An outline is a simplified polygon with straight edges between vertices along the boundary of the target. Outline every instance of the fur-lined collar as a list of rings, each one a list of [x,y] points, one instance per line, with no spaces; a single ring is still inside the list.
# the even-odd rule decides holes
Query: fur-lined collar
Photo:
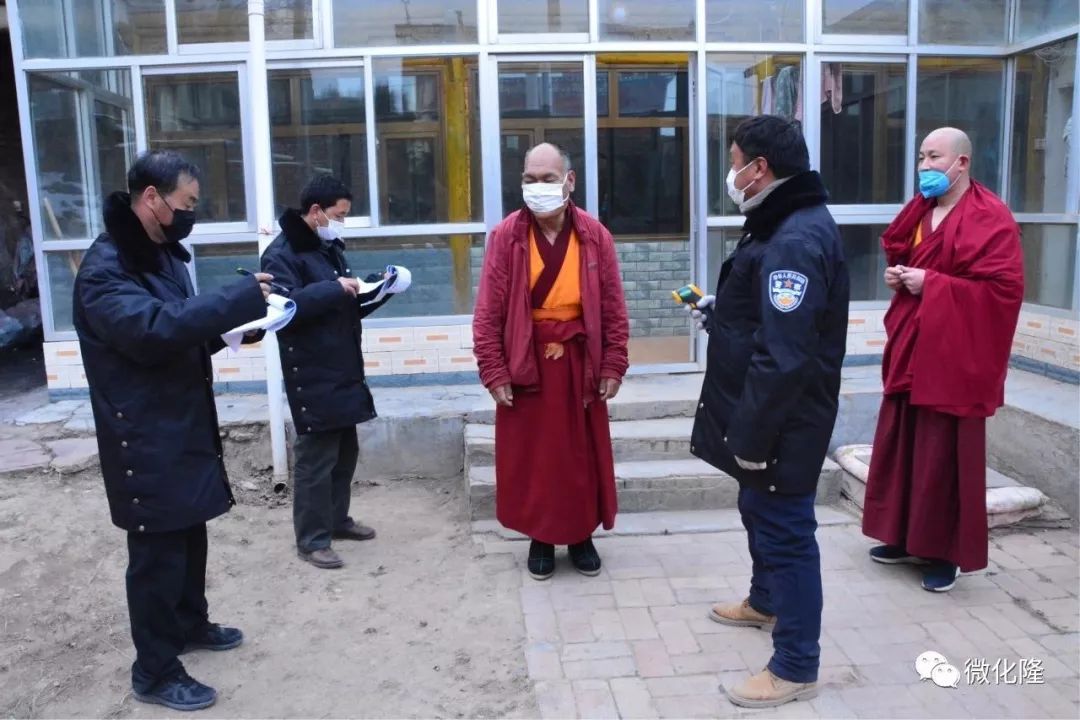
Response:
[[[323,244],[322,240],[312,228],[308,225],[300,211],[295,209],[286,209],[279,219],[279,224],[286,239],[295,252],[311,252],[319,250]]]
[[[118,249],[120,260],[126,269],[133,272],[156,273],[162,270],[160,249],[165,249],[184,263],[191,261],[191,255],[181,243],[162,245],[152,240],[138,217],[131,208],[130,194],[123,192],[114,192],[106,198],[103,215],[106,229]]]
[[[783,220],[799,209],[825,204],[828,198],[828,194],[817,171],[807,171],[795,175],[772,191],[762,204],[748,212],[743,228],[743,233],[748,233],[756,240],[768,240]]]

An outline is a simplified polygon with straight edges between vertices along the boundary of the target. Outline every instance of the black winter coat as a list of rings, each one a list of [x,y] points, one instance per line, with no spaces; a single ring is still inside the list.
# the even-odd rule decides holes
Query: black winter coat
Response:
[[[74,318],[90,392],[102,470],[113,522],[126,531],[163,532],[191,527],[225,513],[234,502],[225,471],[212,385],[211,353],[224,347],[220,334],[263,315],[266,306],[257,282],[248,277],[220,290],[195,297],[185,265],[191,257],[181,244],[158,245],[151,239],[130,207],[129,195],[116,192],[107,199],[104,212],[106,231],[90,246],[77,273],[74,288]]]
[[[373,399],[366,383],[362,350],[362,319],[386,302],[391,296],[376,304],[361,306],[361,298],[353,299],[338,282],[338,277],[354,277],[345,257],[343,243],[322,241],[296,210],[287,210],[279,220],[282,231],[262,255],[262,270],[274,275],[275,282],[290,290],[290,297],[296,304],[296,314],[288,326],[277,333],[285,386],[297,434],[344,429],[377,417]]]
[[[817,172],[804,172],[775,188],[762,204],[747,214],[743,236],[733,254],[724,261],[716,288],[716,302],[707,327],[709,334],[706,371],[691,440],[691,452],[744,484],[765,491],[793,494],[814,492],[836,419],[848,324],[849,282],[840,233],[825,204],[828,196]],[[734,455],[746,461],[768,463],[765,470],[751,472],[738,467]]]

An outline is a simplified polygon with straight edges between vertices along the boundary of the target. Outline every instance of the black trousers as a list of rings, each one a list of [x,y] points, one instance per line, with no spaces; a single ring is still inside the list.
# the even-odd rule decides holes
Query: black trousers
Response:
[[[333,531],[346,528],[350,524],[349,511],[351,496],[351,484],[359,453],[358,439],[355,426],[344,429],[299,435],[294,446],[295,459],[294,476],[294,526],[298,550],[307,552],[330,547]]]
[[[126,576],[127,597],[132,634],[137,656],[132,668],[132,685],[137,692],[148,692],[161,681],[170,677],[184,668],[178,658],[186,642],[204,629],[208,623],[208,605],[205,593],[205,576],[207,556],[207,531],[205,522],[183,530],[159,533],[128,532],[129,563]]]

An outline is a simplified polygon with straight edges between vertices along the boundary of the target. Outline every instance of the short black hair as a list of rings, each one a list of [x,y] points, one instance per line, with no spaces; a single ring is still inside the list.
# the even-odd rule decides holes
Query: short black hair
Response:
[[[339,200],[344,199],[352,202],[353,197],[347,186],[341,181],[332,175],[328,174],[320,174],[311,178],[301,191],[300,197],[301,211],[305,214],[313,204],[318,204],[320,208],[328,208],[336,204]]]
[[[733,143],[738,146],[748,161],[760,157],[765,159],[777,178],[785,178],[810,169],[808,149],[799,124],[775,115],[762,115],[745,120],[738,125],[733,136]]]
[[[133,197],[139,195],[148,187],[155,187],[162,195],[167,195],[175,190],[182,175],[198,181],[201,176],[199,167],[174,151],[165,151],[149,150],[140,155],[129,170],[127,176],[128,190]]]

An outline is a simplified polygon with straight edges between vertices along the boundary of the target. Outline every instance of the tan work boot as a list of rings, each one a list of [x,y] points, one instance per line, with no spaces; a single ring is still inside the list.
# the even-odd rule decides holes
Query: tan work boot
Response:
[[[792,701],[809,700],[817,696],[817,683],[798,683],[785,680],[776,676],[770,670],[766,669],[760,673],[749,678],[731,689],[723,688],[726,695],[733,704],[749,708],[767,708],[779,706]]]
[[[766,628],[770,630],[776,621],[775,616],[766,615],[755,610],[749,603],[749,597],[740,602],[714,606],[709,612],[708,617],[712,620],[719,623],[732,626]]]

